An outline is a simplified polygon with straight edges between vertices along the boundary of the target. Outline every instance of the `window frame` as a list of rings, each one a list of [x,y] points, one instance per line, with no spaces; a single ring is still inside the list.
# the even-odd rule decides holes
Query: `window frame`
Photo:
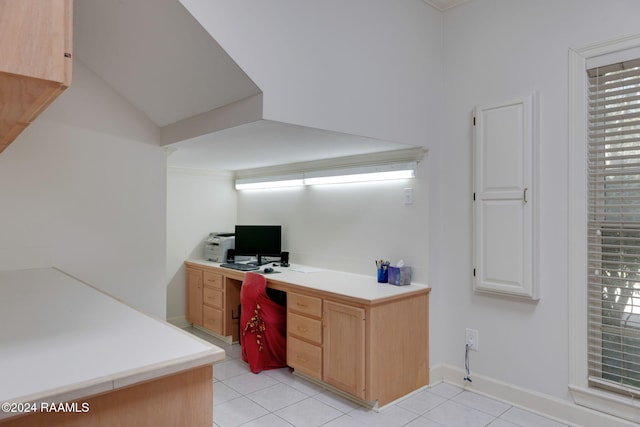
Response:
[[[588,379],[588,336],[587,325],[588,313],[587,290],[587,210],[588,198],[587,143],[588,139],[587,124],[588,119],[587,102],[588,92],[587,71],[587,60],[597,57],[640,47],[640,34],[625,37],[569,50],[569,189],[568,223],[569,237],[569,308],[569,388],[575,402],[579,405],[637,422],[640,421],[637,403],[633,398],[589,386]]]

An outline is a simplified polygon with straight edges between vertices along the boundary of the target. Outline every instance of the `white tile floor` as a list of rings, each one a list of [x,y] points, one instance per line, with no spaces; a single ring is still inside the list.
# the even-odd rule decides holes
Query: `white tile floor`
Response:
[[[476,426],[507,427],[559,427],[564,425],[512,406],[462,389],[453,385],[442,383],[420,392],[383,409],[379,412],[367,409],[292,374],[288,368],[266,371],[256,374],[250,372],[246,363],[241,360],[240,345],[230,345],[193,328],[185,329],[226,350],[226,359],[214,365],[214,426],[219,427],[314,427],[318,426],[333,427],[386,427],[405,426],[409,427]]]

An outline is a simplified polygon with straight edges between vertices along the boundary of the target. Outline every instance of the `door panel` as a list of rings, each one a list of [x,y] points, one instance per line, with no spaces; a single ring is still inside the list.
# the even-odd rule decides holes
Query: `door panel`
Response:
[[[325,301],[324,305],[323,358],[323,381],[364,400],[365,388],[365,334],[364,309],[337,303]]]
[[[535,130],[534,97],[530,96],[510,102],[476,107],[474,122],[474,222],[474,242],[473,246],[474,260],[474,290],[518,295],[534,299],[538,298],[537,286],[533,278],[533,194],[533,143],[536,137]]]

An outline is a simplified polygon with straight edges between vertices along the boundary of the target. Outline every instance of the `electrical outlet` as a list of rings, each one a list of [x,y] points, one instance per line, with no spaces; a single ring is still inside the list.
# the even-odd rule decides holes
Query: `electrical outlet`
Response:
[[[478,349],[479,338],[479,334],[478,330],[466,328],[466,338],[465,342],[469,347],[470,350],[474,350],[477,351]]]

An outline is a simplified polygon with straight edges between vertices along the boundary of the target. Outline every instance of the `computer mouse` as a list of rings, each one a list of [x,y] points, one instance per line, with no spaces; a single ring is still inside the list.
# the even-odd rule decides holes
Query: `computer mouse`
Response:
[[[272,273],[274,271],[273,268],[268,267],[264,269],[264,273]]]

